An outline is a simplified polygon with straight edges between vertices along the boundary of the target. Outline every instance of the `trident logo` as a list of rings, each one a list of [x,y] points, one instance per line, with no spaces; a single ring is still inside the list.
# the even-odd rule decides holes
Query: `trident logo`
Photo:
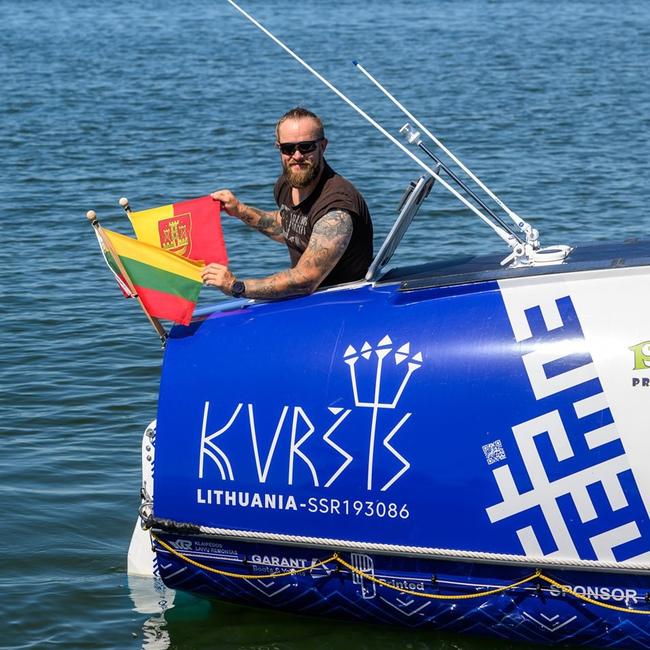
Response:
[[[423,359],[421,352],[410,356],[410,343],[406,343],[396,350],[393,359],[389,358],[394,349],[392,341],[387,334],[374,348],[366,341],[358,352],[351,344],[344,352],[344,361],[349,367],[355,406],[372,409],[372,416],[369,445],[368,460],[367,489],[371,490],[372,486],[375,444],[379,409],[395,409],[413,373],[421,367]],[[405,414],[384,439],[383,445],[404,464],[403,468],[380,490],[385,491],[410,467],[410,463],[389,444],[392,438],[413,413]],[[373,390],[364,395],[359,392],[357,364],[361,358],[369,362],[376,362],[376,367],[369,366],[362,361],[360,366],[364,366],[363,370],[374,372],[374,385],[368,384]],[[383,372],[388,368],[399,366],[407,360],[406,370],[399,384],[386,386],[386,380],[382,391]],[[390,372],[391,378],[395,374]]]
[[[220,446],[221,436],[232,429],[238,419],[246,417],[242,413],[248,413],[247,423],[243,423],[250,436],[254,463],[259,483],[266,484],[283,430],[289,429],[290,440],[288,460],[288,486],[293,485],[295,462],[302,461],[311,473],[314,486],[318,487],[320,483],[316,465],[301,447],[319,429],[303,407],[283,405],[276,421],[272,440],[266,449],[262,449],[258,435],[261,415],[255,413],[254,403],[238,402],[225,425],[211,432],[208,426],[210,402],[204,402],[199,458],[198,477],[203,480],[206,460],[214,463],[223,481],[235,481],[235,469],[229,457]],[[395,410],[413,373],[422,366],[422,353],[411,354],[409,342],[394,350],[390,336],[385,336],[375,347],[366,341],[358,352],[351,344],[344,352],[343,361],[349,368],[355,408],[372,410],[368,452],[367,477],[367,490],[373,488],[373,471],[379,411],[383,409]],[[353,456],[330,438],[355,409],[330,405],[329,411],[337,417],[322,435],[322,441],[345,459],[322,487],[329,488],[353,461]],[[386,491],[411,467],[410,463],[389,443],[413,413],[407,412],[383,439],[383,445],[389,453],[401,463],[401,467],[380,487],[380,491]]]

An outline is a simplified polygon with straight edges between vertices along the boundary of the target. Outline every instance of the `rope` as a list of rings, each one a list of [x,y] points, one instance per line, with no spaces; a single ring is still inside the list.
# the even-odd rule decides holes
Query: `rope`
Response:
[[[627,608],[603,602],[576,592],[568,586],[564,585],[553,579],[540,573],[539,578],[544,581],[558,588],[564,592],[578,599],[591,604],[611,610],[633,614],[650,615],[650,610],[639,610],[632,608]]]
[[[270,574],[257,575],[248,575],[219,570],[197,562],[173,548],[161,539],[152,533],[152,538],[168,551],[189,564],[206,571],[227,577],[245,579],[249,580],[254,579],[264,579],[284,577],[301,573],[306,572],[324,565],[336,559],[337,555],[335,554],[324,560],[315,563],[307,567],[296,568],[287,571]]]
[[[333,538],[326,538],[254,531],[243,531],[203,526],[195,526],[202,533],[240,540],[266,541],[327,547],[345,551],[379,552],[383,554],[390,553],[405,555],[414,555],[431,559],[455,559],[510,564],[523,564],[531,567],[546,566],[555,569],[610,569],[615,572],[628,571],[650,571],[650,563],[646,562],[568,559],[493,553],[428,547],[385,544],[362,541],[358,542]],[[183,530],[182,525],[172,521],[156,519],[153,523],[161,528]]]
[[[365,579],[385,587],[402,593],[425,598],[440,600],[464,600],[489,596],[515,588],[532,580],[540,576],[541,572],[538,570],[533,574],[521,580],[506,586],[496,588],[489,590],[471,594],[450,595],[446,594],[436,594],[424,593],[397,587],[385,581],[370,575],[356,568],[338,556],[336,560],[351,571],[361,576]]]
[[[307,572],[332,562],[336,562],[350,571],[366,580],[400,593],[433,600],[466,600],[491,596],[511,590],[537,579],[541,580],[580,600],[599,607],[630,614],[650,615],[650,610],[641,610],[614,605],[597,600],[577,592],[571,588],[544,574],[538,569],[532,574],[518,581],[504,586],[468,594],[438,594],[424,593],[395,586],[383,580],[358,569],[335,553],[323,560],[318,561],[308,566],[275,573],[249,575],[220,570],[203,564],[196,561],[172,547],[153,533],[150,536],[163,548],[185,562],[205,571],[226,577],[250,580],[258,580],[290,576]]]

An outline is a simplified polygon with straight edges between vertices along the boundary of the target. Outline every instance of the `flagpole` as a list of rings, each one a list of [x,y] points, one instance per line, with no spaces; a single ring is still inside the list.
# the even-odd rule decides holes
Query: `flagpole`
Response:
[[[158,319],[150,314],[147,310],[138,294],[136,289],[118,255],[108,237],[106,237],[94,211],[91,210],[87,212],[86,216],[100,238],[104,245],[111,253],[132,294],[137,300],[159,337],[163,348],[165,348],[168,335],[166,331]]]

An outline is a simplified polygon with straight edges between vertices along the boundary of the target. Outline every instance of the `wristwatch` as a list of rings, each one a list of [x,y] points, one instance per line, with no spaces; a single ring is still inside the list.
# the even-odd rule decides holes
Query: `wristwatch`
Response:
[[[233,297],[238,298],[243,297],[245,293],[246,288],[244,282],[240,280],[235,280],[231,287],[231,293]]]

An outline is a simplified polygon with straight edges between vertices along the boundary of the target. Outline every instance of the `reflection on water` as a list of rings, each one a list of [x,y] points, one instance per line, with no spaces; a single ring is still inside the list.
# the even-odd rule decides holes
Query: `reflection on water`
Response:
[[[166,650],[170,648],[171,644],[171,640],[166,627],[166,622],[163,613],[148,619],[143,623],[142,632],[142,650]]]
[[[141,614],[155,614],[149,618],[145,620],[142,626],[142,650],[166,650],[170,648],[171,642],[165,618],[165,613],[174,606],[175,592],[166,588],[160,577],[145,577],[128,575],[129,594],[133,603],[135,611]]]

